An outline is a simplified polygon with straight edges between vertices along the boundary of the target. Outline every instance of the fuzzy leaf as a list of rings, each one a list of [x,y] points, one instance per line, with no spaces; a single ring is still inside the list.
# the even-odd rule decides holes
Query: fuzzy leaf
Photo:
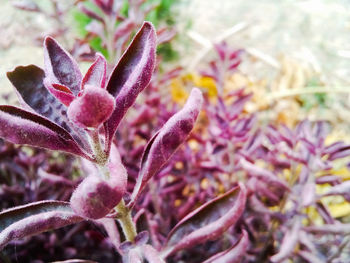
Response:
[[[41,233],[50,230],[62,227],[71,224],[79,222],[83,220],[82,218],[74,214],[67,202],[55,201],[41,201],[9,209],[0,213],[0,249],[1,249],[12,240]]]
[[[82,75],[76,62],[67,51],[64,50],[54,39],[50,37],[46,37],[44,43],[45,72],[51,83],[58,83],[63,85],[69,88],[76,97],[79,92],[82,79]]]
[[[164,125],[153,137],[148,143],[145,148],[141,162],[141,166],[139,174],[132,196],[132,202],[136,200],[138,196],[152,176],[154,176],[163,166],[169,159],[175,151],[185,140],[191,131],[200,111],[203,99],[201,91],[196,88],[192,90],[187,101],[182,110],[181,110],[171,117]]]
[[[189,214],[178,223],[169,234],[167,241],[167,250],[166,254],[169,255],[179,250],[189,248],[200,243],[202,243],[208,240],[216,240],[230,227],[236,223],[244,211],[247,197],[247,192],[244,185],[240,184],[240,186],[233,189],[223,195],[216,198],[206,203]]]
[[[45,75],[44,71],[40,68],[34,65],[30,65],[26,66],[20,66],[15,68],[12,72],[8,72],[7,76],[13,85],[16,89],[20,97],[23,101],[25,103],[37,113],[50,119],[55,122],[54,119],[62,116],[56,112],[61,112],[65,107],[48,91],[44,85],[44,81]],[[62,123],[56,123],[59,125]]]
[[[60,102],[68,107],[74,99],[75,97],[73,93],[65,86],[60,84],[54,84],[56,83],[50,84],[52,83],[46,83],[47,90],[48,89],[51,93],[51,94],[55,96]],[[44,83],[46,80],[45,78]]]
[[[85,154],[67,131],[49,120],[45,118],[35,114],[13,106],[4,105],[0,105],[0,137],[13,143],[20,144],[25,144],[38,147],[46,148],[52,150],[59,150],[71,153],[85,157],[89,159],[89,157]]]
[[[82,89],[83,89],[85,85],[91,85],[97,87],[105,88],[106,74],[106,62],[105,58],[101,55],[98,54],[96,59],[95,61],[90,67],[84,77],[82,81]]]
[[[109,151],[112,140],[116,130],[121,120],[127,111],[134,103],[138,95],[148,84],[151,79],[155,64],[156,40],[156,34],[153,26],[150,22],[145,22],[142,27],[135,36],[133,40],[121,58],[111,74],[107,87],[108,92],[112,94],[116,99],[116,107],[111,117],[105,124],[107,135],[107,151]]]
[[[207,260],[202,263],[240,263],[243,258],[248,247],[249,243],[248,233],[244,230],[243,231],[242,235],[240,238],[232,247],[228,249],[213,256]]]
[[[26,104],[37,113],[49,119],[69,132],[78,143],[86,149],[88,149],[86,141],[86,133],[81,129],[71,127],[66,113],[66,107],[47,90],[50,89],[51,83],[46,88],[44,83],[47,82],[44,71],[40,68],[34,65],[16,67],[12,72],[8,72],[7,75],[9,79],[16,89],[19,97],[22,103]],[[66,92],[66,100],[70,94]]]

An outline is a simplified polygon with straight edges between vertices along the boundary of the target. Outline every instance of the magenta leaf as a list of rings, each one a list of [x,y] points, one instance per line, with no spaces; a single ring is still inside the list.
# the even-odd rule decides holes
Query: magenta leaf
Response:
[[[66,130],[45,118],[35,114],[13,106],[0,105],[0,137],[1,137],[13,143],[20,144],[25,144],[38,147],[46,148],[52,150],[59,150],[79,155],[88,159],[89,158],[78,145],[76,142]]]
[[[78,97],[72,101],[68,108],[67,114],[70,120],[77,126],[81,128],[97,128],[107,120],[111,115],[115,107],[115,101],[113,97],[109,94],[107,90],[94,86],[90,85],[86,85],[84,89]]]
[[[50,84],[52,83],[47,83],[46,79],[43,81],[46,82],[46,86],[47,88],[51,93],[53,95],[63,104],[67,106],[69,106],[72,101],[73,101],[75,97],[73,93],[65,86],[60,84],[54,84],[56,83]]]
[[[247,192],[245,186],[241,184],[239,186],[234,188],[223,195],[216,198],[199,207],[184,218],[175,226],[168,236],[166,250],[166,254],[167,256],[179,250],[189,248],[200,243],[202,243],[208,240],[217,240],[227,229],[235,224],[241,216],[244,211],[247,197]]]
[[[15,68],[12,72],[8,72],[7,76],[13,85],[16,89],[20,97],[23,101],[25,103],[36,112],[41,115],[46,117],[58,124],[62,126],[62,121],[58,120],[62,117],[61,113],[57,113],[64,111],[65,107],[48,91],[44,85],[44,81],[45,75],[44,71],[40,68],[34,65],[27,66],[20,66]]]
[[[91,85],[97,87],[105,88],[106,72],[106,61],[104,57],[98,53],[97,58],[93,64],[90,67],[84,77],[82,81],[82,89],[83,89],[85,85]]]
[[[111,117],[105,124],[107,135],[107,151],[109,151],[112,140],[116,130],[121,120],[127,111],[134,103],[138,95],[148,84],[151,78],[155,66],[156,36],[155,29],[151,23],[145,22],[142,27],[135,36],[128,48],[123,55],[114,69],[110,77],[107,87],[108,92],[112,94],[116,99],[116,107]]]
[[[82,75],[76,62],[67,51],[64,50],[54,39],[50,37],[46,37],[44,43],[45,70],[46,75],[49,79],[51,83],[58,83],[63,85],[69,88],[76,97],[79,92],[82,79]]]
[[[50,230],[62,227],[64,226],[82,221],[83,219],[75,214],[70,208],[69,203],[60,201],[41,201],[17,207],[6,210],[0,213],[0,250],[12,240],[41,233]]]
[[[249,239],[248,234],[244,229],[242,235],[240,238],[232,247],[226,250],[215,255],[203,262],[204,263],[240,263],[245,255],[247,249],[249,244]]]
[[[171,117],[164,125],[153,137],[148,143],[145,148],[141,162],[141,166],[138,178],[132,194],[132,202],[134,202],[149,180],[153,176],[158,172],[169,159],[175,151],[185,140],[191,131],[197,118],[201,108],[203,99],[201,91],[196,88],[194,88],[182,110],[181,110]]]
[[[6,73],[9,79],[16,89],[21,102],[25,104],[39,114],[49,119],[53,122],[62,127],[72,135],[73,137],[79,144],[81,146],[89,151],[86,141],[86,135],[85,131],[76,127],[74,128],[69,125],[69,121],[66,113],[66,107],[49,92],[50,89],[55,96],[54,91],[61,92],[62,98],[62,102],[69,103],[69,100],[73,99],[71,94],[67,92],[63,94],[63,86],[58,87],[59,84],[51,84],[45,77],[44,71],[40,68],[34,65],[24,66],[20,66],[16,68],[11,72]],[[57,89],[53,90],[55,85]]]

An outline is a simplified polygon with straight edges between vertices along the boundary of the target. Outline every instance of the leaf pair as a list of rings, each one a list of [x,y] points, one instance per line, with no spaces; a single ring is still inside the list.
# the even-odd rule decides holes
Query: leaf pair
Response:
[[[69,203],[60,201],[41,201],[10,209],[4,211],[0,213],[0,250],[12,240],[41,233],[53,229],[59,228],[64,226],[82,221],[83,219],[75,214],[70,208]]]
[[[247,197],[247,191],[244,185],[240,183],[239,187],[234,188],[223,195],[212,200],[193,211],[180,221],[169,234],[165,250],[166,257],[182,249],[186,249],[209,240],[216,240],[230,227],[236,223],[244,211]],[[242,246],[243,247],[238,249],[241,251],[245,251],[248,242],[246,234],[244,232],[242,239],[244,239]],[[233,253],[233,252],[226,251],[222,254]],[[213,260],[207,262],[222,262]]]

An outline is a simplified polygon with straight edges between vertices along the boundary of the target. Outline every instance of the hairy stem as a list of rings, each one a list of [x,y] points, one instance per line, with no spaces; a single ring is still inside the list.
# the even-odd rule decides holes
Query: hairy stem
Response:
[[[133,242],[137,234],[135,225],[132,219],[131,210],[126,207],[123,198],[115,208],[118,213],[117,219],[122,227],[124,234],[127,240]],[[106,165],[108,162],[109,157],[102,148],[101,143],[99,137],[98,130],[92,130],[90,132],[92,144],[95,156],[98,169],[101,171],[102,175],[109,179],[110,176],[109,171]]]
[[[117,210],[118,214],[118,220],[121,225],[122,228],[125,236],[127,240],[133,242],[137,234],[135,225],[133,221],[132,222],[131,212],[125,205],[125,204],[124,200],[120,200],[122,201],[117,205],[115,209]]]

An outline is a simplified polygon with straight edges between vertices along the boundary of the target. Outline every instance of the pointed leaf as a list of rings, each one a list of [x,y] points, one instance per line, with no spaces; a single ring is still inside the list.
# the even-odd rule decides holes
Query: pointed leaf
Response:
[[[189,248],[200,243],[202,243],[208,240],[216,240],[230,227],[236,223],[244,211],[247,197],[247,192],[244,185],[240,184],[240,186],[233,189],[223,195],[216,198],[208,202],[189,214],[178,223],[169,234],[167,244],[167,250],[166,254],[169,255],[179,250]]]
[[[90,67],[84,77],[82,81],[82,89],[83,89],[85,85],[91,85],[97,87],[105,88],[106,74],[106,61],[104,57],[98,53],[97,58],[95,61]]]
[[[52,83],[54,84],[49,83],[45,83],[47,88],[51,93],[53,95],[63,104],[66,106],[69,106],[72,101],[73,101],[75,97],[73,93],[66,87],[64,85],[58,84]],[[45,78],[44,83],[46,80]]]
[[[71,224],[79,222],[83,220],[82,218],[74,214],[67,202],[55,201],[40,201],[37,202],[9,209],[0,213],[0,250],[12,240],[41,233],[50,230],[62,227]]]
[[[71,153],[85,157],[89,159],[89,157],[85,154],[67,131],[49,120],[43,117],[16,107],[5,105],[0,105],[0,137],[13,143],[20,144],[25,144],[38,147],[46,148],[52,150],[59,150]]]
[[[293,224],[292,229],[288,230],[285,234],[281,244],[279,252],[271,257],[271,261],[274,262],[281,262],[290,256],[293,252],[298,242],[299,237],[299,233],[301,226],[301,221],[298,217],[295,222]]]
[[[203,99],[201,91],[196,88],[194,88],[182,110],[181,110],[171,117],[164,125],[153,137],[146,146],[141,162],[141,168],[132,196],[132,202],[136,200],[138,196],[152,176],[156,174],[170,158],[175,151],[185,140],[191,131],[200,111]]]
[[[45,74],[42,69],[34,65],[30,65],[28,66],[19,66],[12,71],[7,73],[9,79],[16,89],[19,96],[23,103],[27,104],[32,109],[39,114],[49,119],[53,122],[62,127],[72,135],[80,144],[85,146],[85,149],[89,149],[84,142],[86,139],[86,134],[84,130],[71,127],[66,113],[66,107],[50,93],[44,84],[48,80],[45,80]]]
[[[202,263],[240,263],[242,260],[248,247],[249,243],[248,233],[244,230],[243,231],[242,235],[240,238],[232,247],[224,251],[213,256],[207,260]]]
[[[76,62],[69,53],[62,48],[54,39],[50,37],[46,37],[44,43],[45,70],[46,75],[52,83],[59,83],[69,88],[76,97],[79,93],[82,77],[82,76],[78,66]]]
[[[114,69],[107,85],[107,89],[116,99],[116,108],[110,118],[105,124],[107,135],[107,151],[109,151],[112,140],[116,130],[121,120],[127,111],[134,103],[138,95],[148,84],[151,79],[155,64],[156,40],[156,35],[155,30],[152,24],[146,21],[138,32]]]

